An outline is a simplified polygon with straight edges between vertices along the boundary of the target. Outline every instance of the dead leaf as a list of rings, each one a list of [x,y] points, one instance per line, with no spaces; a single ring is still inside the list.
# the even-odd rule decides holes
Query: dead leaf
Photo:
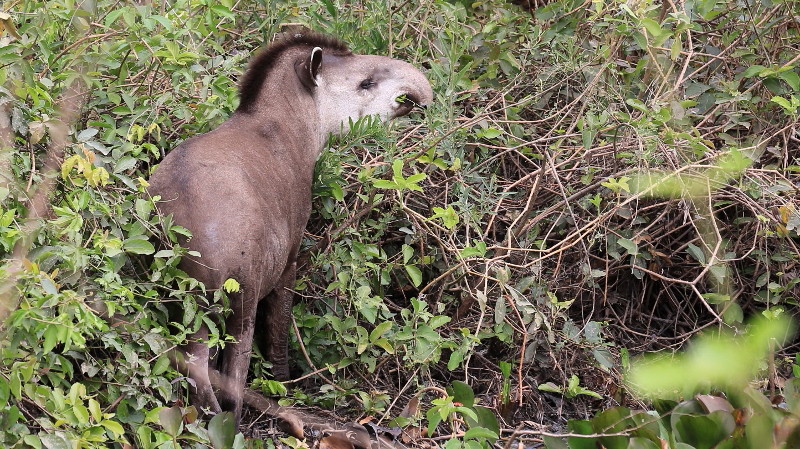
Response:
[[[336,434],[326,436],[319,440],[319,449],[354,449],[354,445],[346,438],[340,435],[334,435]]]
[[[404,444],[408,444],[420,441],[423,437],[425,429],[417,426],[409,426],[402,430],[401,440]]]
[[[372,421],[374,418],[374,416],[370,415],[358,421],[358,423],[363,425],[367,423]]]
[[[403,418],[411,418],[417,415],[419,403],[419,400],[417,396],[411,398],[402,411],[399,416]]]
[[[304,425],[301,419],[295,415],[291,413],[282,413],[278,416],[280,419],[280,427],[283,431],[292,436],[301,440],[305,438],[304,433]]]
[[[716,396],[708,395],[697,395],[695,398],[708,413],[721,410],[731,413],[734,409],[732,405],[724,398]]]

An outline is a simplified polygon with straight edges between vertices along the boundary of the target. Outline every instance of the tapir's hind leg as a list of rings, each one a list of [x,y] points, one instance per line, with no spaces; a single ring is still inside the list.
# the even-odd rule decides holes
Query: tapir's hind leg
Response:
[[[220,413],[222,410],[218,402],[209,378],[208,368],[211,359],[210,354],[210,350],[206,343],[208,339],[208,327],[202,323],[200,329],[190,337],[188,343],[182,347],[184,352],[189,376],[194,384],[190,386],[190,403],[191,403],[202,409],[207,409],[210,413],[215,414]]]
[[[259,305],[257,320],[259,344],[260,349],[264,355],[273,365],[272,373],[277,380],[289,380],[288,355],[288,333],[291,320],[291,311],[293,303],[293,290],[296,277],[296,262],[288,265],[275,288]]]

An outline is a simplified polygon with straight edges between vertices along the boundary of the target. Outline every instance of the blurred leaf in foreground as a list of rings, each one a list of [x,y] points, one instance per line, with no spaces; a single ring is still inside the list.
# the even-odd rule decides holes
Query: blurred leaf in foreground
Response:
[[[789,318],[783,316],[773,319],[762,318],[752,322],[747,335],[735,336],[728,332],[703,335],[696,339],[685,353],[673,356],[647,356],[634,362],[628,380],[629,387],[641,396],[666,398],[687,397],[710,386],[733,392],[743,389],[759,370],[770,351],[775,350],[794,335],[795,325]]]

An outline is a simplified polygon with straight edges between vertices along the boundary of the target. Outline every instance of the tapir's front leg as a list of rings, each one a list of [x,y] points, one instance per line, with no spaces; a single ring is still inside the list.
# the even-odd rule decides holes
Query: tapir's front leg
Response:
[[[219,402],[224,410],[234,412],[235,421],[238,425],[241,414],[242,400],[252,351],[253,337],[258,299],[252,287],[244,284],[241,291],[230,295],[232,311],[226,321],[226,332],[233,338],[234,342],[226,344],[222,354],[220,372],[223,380],[219,393]]]
[[[208,338],[208,327],[202,323],[200,329],[190,337],[189,342],[183,346],[189,378],[192,380],[193,384],[190,388],[190,402],[202,409],[205,409],[212,414],[220,413],[222,410],[215,395],[209,376],[210,350],[207,344]]]

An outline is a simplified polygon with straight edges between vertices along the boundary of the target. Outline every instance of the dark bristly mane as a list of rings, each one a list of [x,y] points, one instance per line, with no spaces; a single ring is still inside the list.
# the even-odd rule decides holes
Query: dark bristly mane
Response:
[[[262,50],[258,54],[250,63],[241,80],[239,89],[240,95],[240,103],[237,109],[238,112],[251,112],[253,106],[268,74],[281,54],[288,49],[296,46],[317,47],[329,50],[338,56],[346,56],[352,54],[346,44],[331,36],[310,32],[299,34],[290,34],[286,37],[278,39]]]

